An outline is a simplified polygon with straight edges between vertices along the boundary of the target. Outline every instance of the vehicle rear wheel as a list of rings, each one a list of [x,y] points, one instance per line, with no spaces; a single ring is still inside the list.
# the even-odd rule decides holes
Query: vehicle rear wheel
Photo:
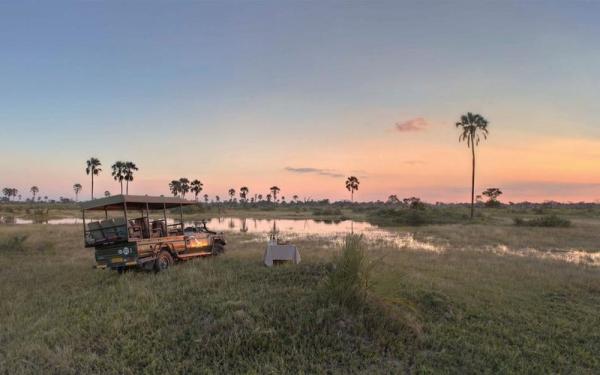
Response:
[[[162,250],[159,254],[155,262],[155,271],[158,272],[166,270],[173,264],[173,259],[171,255],[168,251],[164,250]]]
[[[218,255],[224,253],[225,249],[223,244],[221,243],[214,243],[212,249],[212,255]]]

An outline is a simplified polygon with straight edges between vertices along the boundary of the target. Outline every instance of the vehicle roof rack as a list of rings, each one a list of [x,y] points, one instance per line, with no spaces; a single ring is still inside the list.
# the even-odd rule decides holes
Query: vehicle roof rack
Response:
[[[144,195],[123,195],[116,195],[92,200],[80,203],[80,207],[84,210],[100,210],[104,211],[117,210],[122,210],[125,203],[127,204],[127,209],[157,209],[170,208],[197,204],[197,202],[175,197],[152,196]]]

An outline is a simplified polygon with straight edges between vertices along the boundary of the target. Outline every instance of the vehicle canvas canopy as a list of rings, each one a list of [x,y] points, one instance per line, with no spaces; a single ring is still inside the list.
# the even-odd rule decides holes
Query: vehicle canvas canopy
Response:
[[[183,217],[183,206],[195,205],[195,202],[175,197],[164,197],[129,195],[117,195],[88,201],[81,203],[84,232],[86,246],[91,247],[111,243],[183,235],[184,228]],[[179,207],[180,221],[169,224],[167,220],[167,209]],[[86,211],[104,211],[104,220],[86,220]],[[150,218],[150,211],[158,211],[162,211],[162,218]],[[113,212],[119,211],[124,214],[109,218],[109,212]]]

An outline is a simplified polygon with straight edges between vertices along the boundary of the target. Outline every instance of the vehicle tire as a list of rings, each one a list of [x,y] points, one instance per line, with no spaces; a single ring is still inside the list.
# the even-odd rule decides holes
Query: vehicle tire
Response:
[[[168,269],[173,263],[173,259],[171,255],[168,251],[164,250],[162,250],[159,254],[155,262],[155,266],[154,267],[156,272],[164,271]]]
[[[225,249],[222,243],[214,243],[212,249],[212,255],[215,256],[224,253]]]

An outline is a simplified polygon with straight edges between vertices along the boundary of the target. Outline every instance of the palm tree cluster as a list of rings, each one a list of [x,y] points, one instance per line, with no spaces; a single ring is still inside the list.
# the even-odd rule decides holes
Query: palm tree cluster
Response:
[[[123,194],[123,180],[126,184],[125,194],[128,195],[129,182],[133,181],[134,177],[134,172],[138,170],[138,168],[134,162],[128,161],[116,161],[111,167],[112,171],[112,175],[114,180],[119,182],[120,186],[121,194]]]
[[[184,199],[186,194],[191,191],[194,194],[196,202],[198,200],[198,196],[203,189],[203,184],[200,180],[196,179],[192,181],[185,177],[181,177],[180,179],[176,180],[172,180],[169,184],[169,188],[171,192],[175,197],[179,196]]]
[[[18,189],[14,188],[6,187],[2,190],[3,195],[9,200],[12,198],[10,197],[14,198],[17,197],[18,193]]]
[[[6,187],[2,189],[2,193],[4,196],[3,200],[9,201],[13,198],[17,198],[19,202],[22,200],[22,196],[17,188]],[[32,193],[32,198],[26,198],[27,202],[41,202],[42,200],[47,201],[49,197],[45,196],[43,197],[39,195],[40,190],[38,186],[32,186],[29,191]]]
[[[139,169],[135,163],[131,161],[116,161],[111,166],[111,175],[115,181],[119,182],[121,195],[123,192],[123,183],[125,180],[125,194],[129,194],[129,183],[134,180],[134,173],[139,170]],[[86,162],[86,166],[85,170],[87,175],[91,175],[91,199],[94,199],[94,176],[98,176],[102,170],[101,168],[102,164],[98,158],[94,157],[90,157]],[[82,188],[81,184],[77,183],[72,186],[76,196],[76,200],[78,200],[78,195]],[[104,195],[106,197],[110,196],[110,192],[105,190]]]

